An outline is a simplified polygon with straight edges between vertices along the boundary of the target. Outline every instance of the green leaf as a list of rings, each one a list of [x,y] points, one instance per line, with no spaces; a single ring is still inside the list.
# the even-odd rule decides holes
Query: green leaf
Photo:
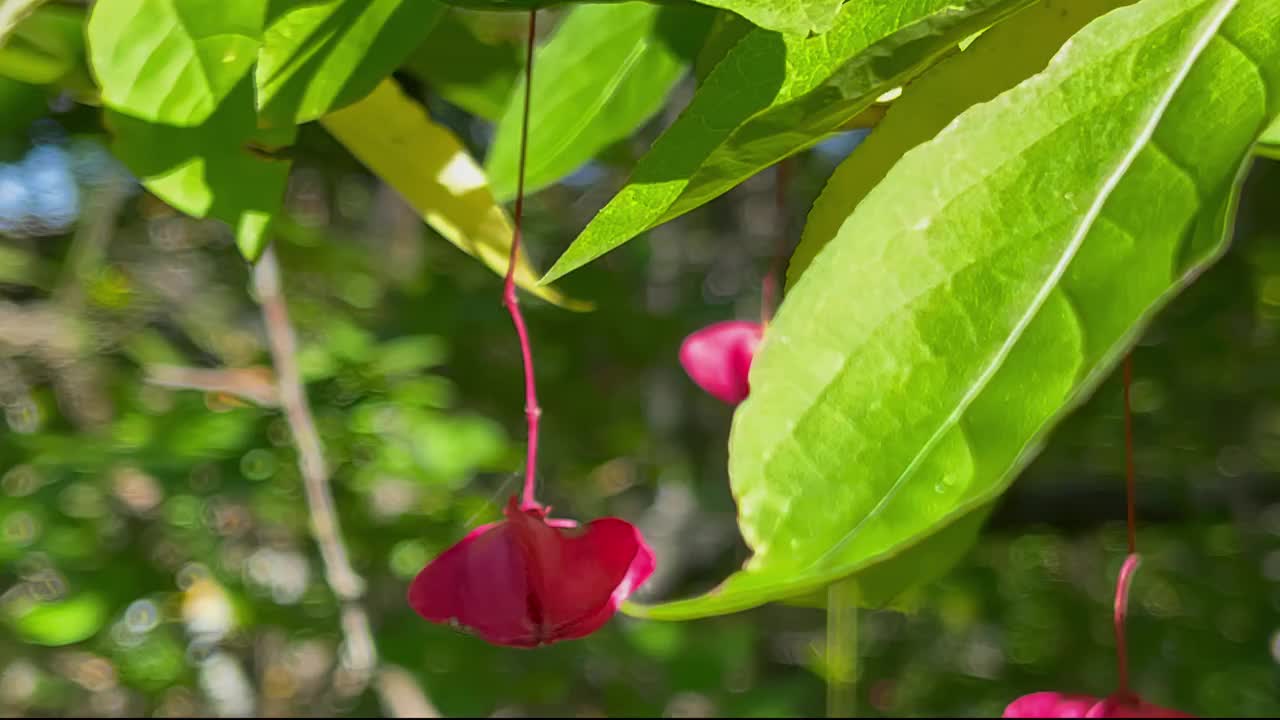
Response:
[[[272,0],[256,71],[257,101],[261,115],[271,124],[306,123],[365,96],[408,57],[411,52],[423,42],[444,10],[443,4],[430,0]]]
[[[428,84],[431,90],[449,102],[480,117],[495,121],[502,115],[524,65],[524,56],[520,44],[501,34],[483,32],[484,26],[474,17],[455,10],[444,14],[429,36],[406,63],[406,68]]]
[[[538,51],[529,122],[529,144],[525,180],[525,192],[534,192],[574,172],[609,144],[624,139],[662,108],[671,89],[686,70],[686,59],[708,28],[713,14],[701,8],[675,6],[662,8],[641,1],[610,5],[579,5],[569,12],[549,42]],[[515,196],[525,83],[519,82],[498,125],[486,166],[495,195],[503,202]]]
[[[0,0],[0,47],[4,46],[11,34],[25,18],[47,0]]]
[[[722,12],[716,15],[703,46],[694,63],[694,74],[700,86],[710,73],[725,57],[752,29],[753,25],[737,14]]]
[[[1280,108],[1266,88],[1280,88],[1280,0],[1145,0],[1097,19],[1069,41],[1044,71],[989,102],[970,107],[934,138],[906,154],[858,207],[788,295],[765,336],[751,370],[752,395],[737,409],[730,440],[730,474],[743,536],[755,554],[742,571],[703,597],[645,609],[647,616],[680,619],[735,611],[807,592],[885,562],[993,500],[1035,453],[1052,425],[1096,387],[1158,309],[1224,251],[1250,149]]]
[[[760,27],[768,30],[807,36],[810,32],[823,33],[831,28],[843,0],[695,0],[704,5],[735,12]],[[575,0],[445,0],[448,4],[460,7],[485,10],[525,10],[564,4]],[[689,4],[690,0],[665,0],[672,5]],[[628,0],[594,0],[598,3],[626,2]]]
[[[207,120],[240,83],[256,60],[264,19],[265,3],[260,0],[99,0],[95,3],[87,28],[91,64],[101,86],[103,102],[112,109],[146,121],[178,126],[196,126]]]
[[[1259,140],[1258,150],[1259,154],[1273,158],[1280,159],[1280,119],[1270,126]]]
[[[788,287],[794,284],[821,248],[831,240],[854,208],[905,152],[936,135],[957,115],[971,106],[991,99],[1034,74],[1042,71],[1058,48],[1079,29],[1103,13],[1131,3],[1135,0],[1039,0],[1036,4],[988,30],[962,52],[944,60],[907,86],[874,130],[835,170],[810,212],[802,236],[787,268]]]
[[[10,33],[7,41],[0,45],[0,75],[26,83],[39,85],[55,83],[82,68],[84,57],[83,25],[85,14],[81,9],[54,5],[36,8],[28,13]]]
[[[506,273],[512,238],[512,225],[504,209],[495,201],[482,170],[451,131],[429,119],[423,107],[408,97],[393,80],[387,80],[361,101],[322,118],[323,126],[371,171],[396,190],[442,236],[501,275]],[[523,248],[515,274],[517,284],[550,302],[572,309],[585,309],[590,306],[570,299],[551,288],[537,285],[537,277]]]
[[[39,645],[57,647],[84,641],[93,636],[104,624],[107,618],[107,605],[100,595],[93,593],[82,593],[66,600],[51,602],[16,602],[9,610],[8,619],[20,637],[26,642]]]
[[[276,152],[293,141],[294,127],[266,131],[258,128],[250,81],[247,76],[211,117],[197,127],[172,127],[134,118],[110,111],[104,120],[114,135],[113,150],[152,193],[187,215],[217,218],[232,225],[245,258],[255,261],[265,245],[265,232],[269,221],[280,209],[290,164]]]
[[[767,167],[824,139],[874,104],[877,98],[917,75],[969,35],[1032,0],[911,0],[904,2],[847,2],[829,33],[810,38],[753,30],[736,44],[699,87],[688,107],[639,162],[628,183],[593,219],[550,270],[543,282],[558,278],[653,227],[700,206]]]
[[[761,28],[803,36],[813,33],[824,33],[832,29],[843,0],[697,0],[703,4],[737,13]]]

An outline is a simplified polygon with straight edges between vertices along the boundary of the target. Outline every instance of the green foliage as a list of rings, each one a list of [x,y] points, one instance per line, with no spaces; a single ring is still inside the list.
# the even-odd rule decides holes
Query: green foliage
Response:
[[[247,75],[257,59],[265,21],[265,4],[259,0],[231,0],[184,2],[173,0],[107,0],[95,4],[87,28],[91,60],[106,106],[144,121],[183,127],[197,126],[209,119]]]
[[[1108,14],[1076,34],[1045,71],[992,101],[965,111],[943,133],[903,158],[865,199],[793,289],[766,336],[752,368],[752,394],[738,411],[730,441],[730,472],[744,538],[755,553],[747,567],[707,596],[645,611],[651,617],[681,618],[726,612],[805,592],[883,561],[995,497],[1024,466],[1054,422],[1094,388],[1154,312],[1224,249],[1242,167],[1258,135],[1280,112],[1280,98],[1268,98],[1266,87],[1280,81],[1280,38],[1265,30],[1278,7],[1274,0],[1153,0]],[[825,321],[844,307],[844,323]]]
[[[688,5],[694,2],[735,12],[762,28],[769,30],[804,35],[813,32],[822,33],[831,28],[842,0],[658,0],[661,4]],[[566,4],[578,0],[444,0],[450,4],[461,7],[488,10],[525,10]],[[591,0],[602,4],[626,2],[631,0]]]
[[[636,2],[612,5],[580,5],[571,10],[558,26],[553,38],[539,50],[531,97],[528,144],[537,151],[526,161],[525,191],[532,193],[573,172],[609,145],[628,137],[663,106],[671,89],[684,74],[691,54],[701,44],[713,15],[700,7],[659,6]],[[515,196],[525,83],[518,83],[497,126],[485,167],[496,196],[505,201]]]
[[[918,0],[907,3],[846,3],[830,32],[817,37],[784,36],[756,29],[739,41],[706,77],[688,107],[639,162],[626,186],[598,213],[547,273],[544,282],[559,278],[651,228],[702,205],[769,166],[816,143],[838,129],[888,91],[910,79],[955,47],[962,38],[1028,3],[1024,0],[968,0],[959,10],[951,0]]]
[[[272,123],[287,125],[313,120],[370,94],[379,81],[400,65],[413,50],[421,44],[445,8],[433,0],[329,0],[318,3],[311,0],[282,0],[272,3],[256,70],[257,103],[262,117]]]
[[[481,21],[495,18],[480,18],[458,11],[450,11],[443,14],[431,33],[407,62],[406,69],[424,80],[434,92],[455,105],[482,118],[495,121],[501,116],[524,65],[524,54],[519,44],[489,27],[497,23]]]

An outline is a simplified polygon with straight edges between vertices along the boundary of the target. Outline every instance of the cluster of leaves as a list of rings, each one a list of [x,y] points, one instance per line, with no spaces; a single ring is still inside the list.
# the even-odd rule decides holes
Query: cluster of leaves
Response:
[[[705,205],[773,165],[850,128],[875,125],[867,140],[836,169],[813,206],[788,272],[788,292],[751,371],[752,395],[735,413],[727,463],[741,534],[753,554],[747,565],[705,597],[627,610],[651,618],[682,619],[732,612],[776,601],[805,602],[831,581],[855,578],[864,604],[884,605],[948,567],[970,546],[994,504],[1065,414],[1088,397],[1164,305],[1223,255],[1233,227],[1243,179],[1254,156],[1280,154],[1280,0],[708,0],[702,3],[608,3],[557,8],[558,26],[541,47],[534,80],[529,189],[549,189],[591,160],[621,165],[630,175],[541,279],[526,256],[516,276],[522,286],[557,305],[585,307],[547,284]],[[502,37],[485,36],[475,15],[429,0],[228,1],[98,0],[89,13],[79,4],[26,2],[0,4],[0,73],[16,90],[44,85],[81,104],[100,104],[114,152],[156,197],[190,216],[226,221],[246,259],[257,259],[271,237],[291,230],[281,210],[291,172],[317,129],[400,194],[435,232],[500,273],[505,267],[512,223],[500,202],[514,194],[521,82],[520,15]],[[414,83],[495,126],[484,163],[414,95]],[[686,75],[694,76],[688,103],[637,158],[631,139],[645,136]],[[454,4],[491,10],[535,8],[538,0],[471,0]],[[371,410],[360,428],[382,435],[387,416]],[[410,461],[389,448],[380,460],[402,469]],[[431,418],[399,419],[420,430]],[[406,356],[424,351],[406,340]]]

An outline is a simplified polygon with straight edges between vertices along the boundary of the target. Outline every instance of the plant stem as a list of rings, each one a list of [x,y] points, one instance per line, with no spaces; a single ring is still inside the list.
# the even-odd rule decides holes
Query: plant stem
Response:
[[[1130,355],[1126,355],[1123,366],[1123,410],[1125,429],[1127,528],[1129,552],[1121,569],[1117,582],[1113,611],[1114,630],[1116,638],[1118,677],[1118,695],[1126,696],[1130,693],[1127,648],[1125,628],[1129,591],[1134,574],[1140,561],[1136,548],[1136,476],[1131,404],[1132,360]]]
[[[270,352],[275,369],[279,396],[297,452],[313,534],[319,548],[328,584],[342,603],[342,625],[347,653],[348,668],[357,685],[357,691],[367,685],[377,661],[376,650],[370,631],[367,616],[360,602],[364,584],[350,564],[334,503],[321,441],[307,399],[296,360],[296,340],[282,292],[278,263],[272,247],[268,246],[254,269],[254,285],[262,311]]]
[[[828,586],[825,647],[827,678],[827,718],[849,718],[856,716],[856,701],[858,638],[857,611],[858,593],[857,580],[851,578],[834,582]]]
[[[525,391],[525,411],[527,423],[527,442],[526,473],[521,507],[527,509],[539,507],[535,499],[536,467],[539,422],[541,411],[537,398],[531,346],[525,322],[520,309],[514,281],[514,275],[522,237],[522,222],[524,198],[524,182],[527,147],[536,23],[536,10],[529,10],[529,19],[526,54],[525,79],[516,194],[513,223],[513,235],[508,266],[503,289],[503,303],[511,315],[519,341],[523,364]]]

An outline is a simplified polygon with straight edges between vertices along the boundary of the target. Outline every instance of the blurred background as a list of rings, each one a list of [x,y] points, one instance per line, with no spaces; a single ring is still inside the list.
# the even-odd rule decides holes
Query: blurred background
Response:
[[[314,125],[303,127],[276,245],[308,394],[319,426],[352,562],[367,583],[366,608],[384,668],[366,688],[345,666],[340,612],[310,535],[296,453],[276,397],[253,280],[223,224],[188,220],[149,196],[109,154],[98,110],[7,79],[0,84],[0,715],[9,716],[377,716],[399,712],[502,716],[812,716],[824,713],[823,612],[777,605],[712,620],[670,625],[618,617],[596,636],[533,651],[502,649],[418,619],[403,601],[409,579],[432,557],[477,524],[497,519],[503,499],[518,490],[524,438],[520,360],[496,276],[431,232],[409,208]],[[1142,566],[1133,589],[1129,632],[1135,687],[1150,700],[1199,714],[1270,717],[1280,712],[1280,191],[1280,164],[1259,160],[1250,175],[1232,251],[1160,316],[1133,355]],[[715,320],[760,317],[760,287],[781,236],[793,240],[825,179],[861,135],[839,136],[796,159],[785,221],[774,212],[774,173],[766,172],[702,209],[665,225],[566,279],[564,289],[598,307],[580,314],[526,301],[544,410],[541,497],[563,517],[621,516],[639,524],[659,554],[659,568],[639,599],[670,599],[705,591],[745,561],[725,472],[730,411],[685,378],[676,355],[683,336]],[[857,711],[864,716],[997,716],[1017,694],[1044,689],[1107,695],[1116,683],[1110,600],[1125,550],[1121,387],[1114,377],[1055,431],[1043,453],[1000,502],[979,543],[947,577],[923,589],[913,612],[861,612]],[[544,269],[625,179],[628,167],[681,105],[679,96],[663,118],[528,204],[528,249]],[[483,157],[492,126],[469,112],[487,99],[453,94],[426,51],[397,78]],[[517,57],[521,17],[451,15],[489,45]],[[490,81],[493,98],[508,91],[514,71]]]

